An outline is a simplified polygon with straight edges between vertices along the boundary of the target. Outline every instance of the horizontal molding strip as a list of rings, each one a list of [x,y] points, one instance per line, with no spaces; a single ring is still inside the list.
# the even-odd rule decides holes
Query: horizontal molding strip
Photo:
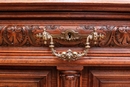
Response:
[[[59,66],[59,65],[63,66],[65,64],[73,66],[76,65],[87,66],[91,65],[96,66],[100,65],[101,66],[129,66],[130,64],[130,52],[128,48],[121,48],[123,49],[115,48],[93,48],[89,50],[88,55],[85,56],[75,61],[70,61],[70,62],[59,59],[53,55],[52,54],[49,50],[46,50],[49,48],[35,47],[16,47],[8,47],[10,48],[4,47],[0,47],[0,65],[8,65],[13,66],[17,65],[22,66],[20,65],[24,66],[28,65],[29,66]],[[58,51],[62,51],[68,49],[66,48],[57,48]],[[81,48],[76,48],[78,49],[73,48],[72,50],[81,50]],[[98,54],[100,55],[97,55]]]
[[[52,57],[51,56],[53,57],[53,55],[49,48],[47,47],[0,47],[0,56],[48,56]],[[130,53],[129,48],[105,48],[97,47],[99,48],[91,47],[93,48],[89,49],[88,54],[84,57],[129,57],[130,55]],[[76,50],[75,47],[69,47],[71,49],[74,51],[78,52],[82,51],[82,48],[76,47]],[[68,47],[61,47],[60,48],[56,48],[56,50],[58,50],[60,52],[64,51],[68,49]]]
[[[6,3],[0,3],[0,11],[81,11],[79,12],[86,11],[112,11],[116,12],[114,11],[119,12],[130,12],[130,4],[112,3],[8,3],[4,2]]]
[[[103,20],[101,19],[105,20],[103,19],[110,20],[128,20],[126,21],[130,20],[130,13],[127,13],[123,12],[125,13],[115,12],[108,12],[110,13],[106,12],[23,12],[25,13],[21,12],[1,12],[0,15],[0,19],[3,20],[35,20],[33,19],[38,20],[64,20],[62,19],[67,20],[87,20],[85,19],[91,20],[89,19],[94,20]]]

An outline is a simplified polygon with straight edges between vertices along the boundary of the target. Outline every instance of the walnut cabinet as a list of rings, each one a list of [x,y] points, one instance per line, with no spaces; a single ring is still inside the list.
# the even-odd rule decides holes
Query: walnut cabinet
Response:
[[[31,2],[26,3],[24,2],[14,2],[6,3],[1,2],[0,5],[0,87],[130,87],[130,4],[120,3],[51,3],[39,2],[35,3]],[[87,52],[84,56],[81,54]]]

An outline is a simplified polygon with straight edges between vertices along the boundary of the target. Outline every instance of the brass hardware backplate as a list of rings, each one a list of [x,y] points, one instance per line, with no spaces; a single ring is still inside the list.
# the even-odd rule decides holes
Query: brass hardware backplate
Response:
[[[53,36],[49,33],[46,31],[46,28],[42,28],[45,30],[41,33],[35,35],[37,36],[35,37],[42,38],[44,42],[44,44],[47,44],[48,39],[50,42],[48,43],[50,43],[49,47],[51,48],[52,54],[56,55],[55,56],[64,60],[70,61],[72,60],[76,60],[80,58],[81,57],[86,55],[90,47],[90,40],[93,41],[94,44],[98,44],[96,43],[102,38],[104,38],[104,35],[100,33],[99,34],[96,30],[98,29],[94,28],[94,31],[89,34],[87,34],[86,38],[85,49],[81,52],[75,52],[74,50],[74,52],[70,49],[69,49],[66,51],[60,52],[60,53],[55,50],[55,44],[54,46]],[[79,33],[73,30],[66,30],[63,32],[61,32],[60,39],[66,40],[68,41],[72,41],[80,39],[80,37]]]

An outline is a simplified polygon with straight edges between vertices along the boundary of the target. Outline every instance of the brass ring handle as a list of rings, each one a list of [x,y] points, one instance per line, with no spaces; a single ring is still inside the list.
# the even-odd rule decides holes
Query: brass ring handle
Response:
[[[55,56],[64,60],[71,61],[72,60],[76,60],[85,55],[86,55],[90,47],[90,40],[93,40],[94,42],[94,44],[96,44],[99,38],[103,38],[105,36],[102,34],[98,34],[96,31],[96,27],[94,30],[94,32],[93,32],[87,36],[86,41],[85,50],[82,52],[75,52],[74,50],[74,52],[70,49],[69,49],[65,52],[58,53],[54,48],[55,47],[54,44],[52,35],[47,32],[46,31],[45,27],[44,30],[42,34],[41,33],[37,34],[36,33],[36,37],[42,37],[43,41],[44,39],[44,44],[46,44],[48,39],[49,41],[50,39],[50,43],[49,47],[50,47],[52,52]]]

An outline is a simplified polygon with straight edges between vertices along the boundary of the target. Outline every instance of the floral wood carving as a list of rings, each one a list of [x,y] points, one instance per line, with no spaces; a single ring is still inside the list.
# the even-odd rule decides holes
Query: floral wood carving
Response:
[[[2,25],[4,26],[0,26],[0,46],[39,46],[44,46],[42,38],[37,38],[35,34],[43,32],[43,27],[45,27],[47,31],[48,32],[53,36],[55,44],[59,46],[59,45],[64,46],[83,46],[85,42],[86,35],[91,33],[95,27],[97,28],[97,32],[104,34],[105,38],[105,39],[99,41],[96,46],[101,47],[130,47],[130,27],[128,26],[112,26],[108,25],[104,26],[88,26],[84,25],[80,26],[65,26],[49,25],[45,26],[33,25]],[[69,36],[70,38],[68,39]],[[94,46],[93,44],[92,46]],[[70,33],[70,36],[69,35]]]
[[[7,43],[9,45],[17,45],[15,46],[19,45],[22,45],[23,42],[26,42],[27,35],[27,31],[24,27],[18,26],[8,26],[4,29],[7,29],[4,31],[4,35],[3,38],[6,44]]]

